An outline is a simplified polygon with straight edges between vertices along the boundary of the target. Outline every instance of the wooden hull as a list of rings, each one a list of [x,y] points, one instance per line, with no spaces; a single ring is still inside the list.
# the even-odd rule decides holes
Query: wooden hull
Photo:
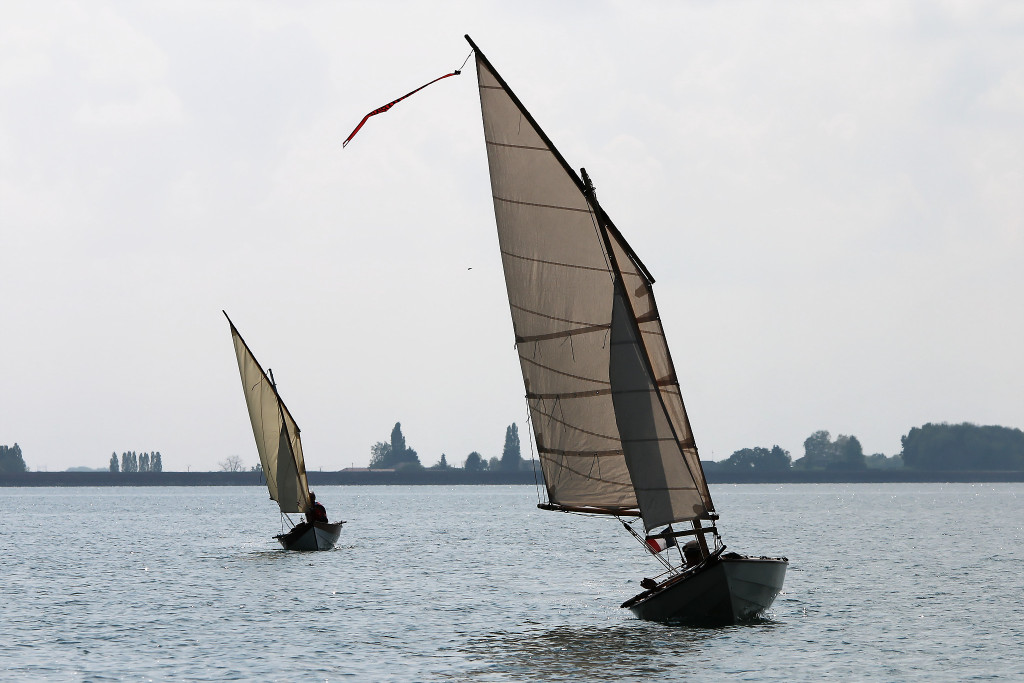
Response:
[[[729,624],[743,622],[757,617],[769,607],[782,588],[788,563],[786,558],[747,557],[731,553],[713,560],[705,567],[692,574],[672,579],[625,602],[621,607],[628,608],[638,618],[656,621],[675,621],[711,624]]]
[[[339,538],[343,522],[329,523],[316,522],[311,524],[307,522],[302,522],[294,527],[287,533],[275,536],[285,550],[306,550],[311,551],[332,549]]]

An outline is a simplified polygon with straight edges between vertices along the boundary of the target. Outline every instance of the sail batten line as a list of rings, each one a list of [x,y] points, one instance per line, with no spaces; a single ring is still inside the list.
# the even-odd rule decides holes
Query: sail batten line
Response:
[[[610,324],[598,324],[556,332],[534,335],[515,335],[516,344],[564,338],[597,332],[602,332],[610,329]]]
[[[548,152],[550,151],[545,147],[541,147],[530,145],[517,145],[509,143],[505,143],[485,140],[486,144],[497,147],[502,147],[514,149],[524,149],[528,150]]]
[[[538,447],[538,452],[551,455],[560,455],[570,457],[605,457],[623,455],[622,449],[612,449],[601,451],[575,451],[545,447]]]
[[[517,200],[501,197],[497,195],[492,195],[494,200],[512,204],[557,210],[571,211],[580,213],[591,214],[590,208],[583,208],[563,206],[554,205]]]
[[[588,390],[576,392],[563,392],[543,393],[527,392],[525,396],[529,399],[554,399],[556,400],[567,399],[590,398],[612,394],[610,388],[608,389],[602,389]]]
[[[601,323],[593,323],[560,317],[544,313],[515,304],[510,303],[510,308],[552,321],[567,323],[583,327],[587,327],[599,324]]]
[[[586,435],[604,439],[610,441],[615,441],[619,440],[618,435],[613,435],[601,434],[593,431],[587,430],[556,417],[552,414],[544,411],[539,408],[534,408],[538,414],[546,418],[550,421],[554,422],[574,431]]]
[[[560,472],[569,472],[576,475],[590,480],[632,489],[632,484],[628,481],[620,481],[600,478],[591,476],[588,474],[570,467],[562,461],[545,454],[539,452],[540,459],[550,463],[558,468]]]
[[[524,356],[520,353],[520,361],[529,363],[543,370],[572,379],[607,386],[611,385],[607,380],[590,378],[566,372],[540,363],[530,358]]]
[[[501,253],[510,257],[534,263],[557,266],[562,267],[580,270],[608,273],[610,269],[600,267],[574,264],[548,260],[516,254],[502,249]]]

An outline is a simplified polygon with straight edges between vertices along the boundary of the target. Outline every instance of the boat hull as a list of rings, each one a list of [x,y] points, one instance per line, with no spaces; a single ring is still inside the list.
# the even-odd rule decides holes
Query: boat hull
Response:
[[[670,580],[632,598],[622,605],[640,619],[658,621],[681,621],[694,623],[727,624],[743,622],[758,617],[769,607],[782,589],[788,562],[786,558],[749,557],[731,554],[714,559],[707,566],[693,574]]]
[[[312,551],[332,549],[339,538],[343,522],[330,523],[316,522],[312,523],[302,522],[294,527],[287,533],[275,536],[285,550],[303,550]]]

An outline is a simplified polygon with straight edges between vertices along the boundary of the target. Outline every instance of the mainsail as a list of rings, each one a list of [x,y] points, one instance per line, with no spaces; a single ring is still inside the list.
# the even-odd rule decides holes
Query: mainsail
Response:
[[[298,427],[277,392],[275,385],[264,371],[228,317],[238,365],[251,423],[263,471],[271,498],[278,502],[282,513],[305,512],[310,506],[309,493]]]
[[[653,278],[596,202],[591,189],[574,172],[500,76],[467,36],[475,51],[483,121],[498,234],[515,335],[537,447],[549,500],[553,507],[626,515],[639,513],[647,529],[674,522],[708,518],[714,512],[651,288]]]

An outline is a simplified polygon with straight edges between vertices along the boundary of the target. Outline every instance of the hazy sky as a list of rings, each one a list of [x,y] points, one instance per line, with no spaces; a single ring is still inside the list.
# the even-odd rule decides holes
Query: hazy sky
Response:
[[[525,425],[526,411],[496,239],[473,65],[371,120],[344,151],[340,143],[366,112],[460,65],[470,51],[461,35],[470,33],[573,166],[589,169],[606,210],[657,278],[655,289],[702,458],[720,460],[740,448],[778,444],[800,457],[804,438],[817,429],[858,436],[867,452],[895,453],[910,427],[941,421],[1024,426],[1024,4],[1017,2],[451,2],[174,2],[0,3],[0,444],[19,443],[32,470],[106,465],[112,451],[162,451],[165,469],[213,469],[230,454],[257,461],[223,308],[268,367],[302,430],[309,469],[366,465],[373,442],[387,439],[396,419],[424,463],[461,462],[470,451],[499,456],[507,424]]]

